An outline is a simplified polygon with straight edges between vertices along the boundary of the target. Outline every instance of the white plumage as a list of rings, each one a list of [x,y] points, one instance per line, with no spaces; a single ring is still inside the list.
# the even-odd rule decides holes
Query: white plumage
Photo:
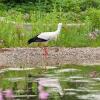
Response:
[[[33,42],[45,42],[51,40],[57,39],[57,35],[58,36],[60,32],[62,27],[62,23],[59,23],[58,26],[57,30],[53,32],[44,32],[32,38],[28,41],[29,44]]]
[[[62,23],[59,23],[58,26],[57,30],[54,32],[48,32],[40,33],[42,34],[38,35],[38,39],[39,38],[47,40],[51,40],[55,39],[60,32],[62,27]]]

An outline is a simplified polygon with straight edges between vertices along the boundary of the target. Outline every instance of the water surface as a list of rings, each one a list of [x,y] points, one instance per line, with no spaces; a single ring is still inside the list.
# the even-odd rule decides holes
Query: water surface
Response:
[[[9,89],[13,89],[14,95],[18,100],[30,100],[34,98],[34,100],[38,100],[38,85],[41,84],[45,87],[46,90],[49,94],[49,99],[56,100],[100,100],[100,66],[85,66],[67,65],[63,65],[65,66],[60,66],[48,67],[47,71],[39,67],[35,68],[36,69],[31,68],[23,69],[25,68],[18,69],[20,68],[14,69],[12,68],[1,70],[0,81],[0,88],[4,90]],[[27,97],[27,95],[30,95],[30,97]]]

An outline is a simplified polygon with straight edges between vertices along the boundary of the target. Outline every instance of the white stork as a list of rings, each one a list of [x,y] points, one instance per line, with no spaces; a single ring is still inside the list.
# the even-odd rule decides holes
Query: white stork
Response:
[[[52,40],[56,40],[58,35],[59,35],[62,27],[62,23],[59,23],[56,31],[52,32],[43,32],[38,35],[37,35],[34,37],[28,40],[28,44],[31,44],[33,42],[47,42]],[[45,57],[49,54],[48,53],[47,48],[43,48]]]
[[[37,35],[34,37],[28,40],[28,44],[31,44],[33,42],[47,42],[48,41],[57,39],[57,35],[58,36],[60,32],[62,27],[62,23],[59,23],[58,26],[57,30],[53,32],[45,32],[41,33],[38,35]]]

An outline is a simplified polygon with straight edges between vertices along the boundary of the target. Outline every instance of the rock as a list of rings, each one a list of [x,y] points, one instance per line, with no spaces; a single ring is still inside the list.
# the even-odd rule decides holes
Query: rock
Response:
[[[94,41],[97,37],[98,36],[100,35],[100,30],[96,29],[95,30],[95,31],[89,33],[88,35],[90,39],[94,39]]]

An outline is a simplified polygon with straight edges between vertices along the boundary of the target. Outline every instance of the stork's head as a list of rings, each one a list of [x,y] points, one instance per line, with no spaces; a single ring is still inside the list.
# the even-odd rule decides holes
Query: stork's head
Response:
[[[58,26],[62,26],[62,23],[58,23]]]

